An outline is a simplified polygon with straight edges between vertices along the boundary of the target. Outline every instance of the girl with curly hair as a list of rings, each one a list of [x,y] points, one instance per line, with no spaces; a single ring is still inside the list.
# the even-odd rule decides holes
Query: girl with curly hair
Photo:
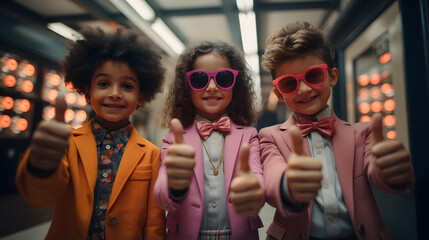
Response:
[[[151,43],[134,32],[120,29],[113,33],[107,33],[99,29],[87,29],[81,33],[84,38],[70,44],[68,54],[62,62],[66,83],[71,83],[77,91],[85,95],[95,114],[94,118],[80,128],[72,130],[64,123],[64,111],[68,108],[62,96],[57,99],[55,120],[41,122],[34,133],[31,144],[19,165],[16,180],[19,191],[25,200],[34,207],[44,207],[56,205],[54,216],[46,239],[164,239],[165,235],[164,220],[165,212],[157,206],[153,196],[153,190],[160,164],[160,150],[150,142],[142,138],[129,121],[129,117],[138,107],[153,99],[155,94],[160,91],[164,78],[164,71],[159,54]]]
[[[235,48],[223,42],[210,42],[206,41],[190,46],[179,56],[174,79],[169,91],[162,124],[171,128],[172,132],[165,136],[161,156],[161,166],[155,188],[155,199],[159,206],[168,210],[167,223],[167,239],[258,239],[258,228],[263,226],[258,213],[264,202],[263,178],[259,152],[259,143],[256,129],[250,126],[256,119],[253,99],[254,93],[252,89],[253,80],[247,67],[241,52]]]

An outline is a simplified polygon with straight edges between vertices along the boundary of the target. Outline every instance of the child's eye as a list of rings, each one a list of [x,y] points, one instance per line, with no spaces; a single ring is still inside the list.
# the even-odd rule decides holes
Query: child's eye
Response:
[[[97,86],[103,87],[107,87],[108,85],[108,83],[104,81],[101,81],[97,83]]]
[[[130,90],[134,89],[134,86],[130,84],[124,84],[123,87],[125,89]]]

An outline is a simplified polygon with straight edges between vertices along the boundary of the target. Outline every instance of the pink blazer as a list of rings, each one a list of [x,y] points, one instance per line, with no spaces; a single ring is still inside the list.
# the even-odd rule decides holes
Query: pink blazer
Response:
[[[167,239],[197,239],[199,232],[204,206],[204,168],[202,147],[200,137],[194,124],[184,130],[184,141],[195,149],[195,156],[196,164],[194,168],[194,175],[188,192],[186,198],[178,202],[174,202],[169,196],[166,168],[164,162],[167,148],[174,143],[174,134],[171,132],[165,136],[161,154],[161,164],[157,181],[156,180],[154,191],[155,200],[160,207],[168,210],[166,226],[168,230]],[[227,199],[229,196],[229,190],[230,184],[235,174],[235,169],[237,165],[238,154],[241,144],[246,142],[250,144],[250,149],[249,166],[259,179],[262,188],[264,185],[263,172],[260,160],[260,152],[257,132],[255,128],[241,126],[231,123],[231,130],[226,134],[224,166],[225,188]],[[231,225],[232,239],[258,239],[258,228],[262,227],[263,225],[259,217],[255,218],[248,218],[237,215],[231,202],[227,202],[227,208]]]
[[[402,192],[388,186],[382,179],[370,153],[371,145],[371,129],[369,123],[362,123],[350,124],[341,120],[333,113],[336,120],[336,132],[332,139],[332,142],[337,170],[343,196],[354,229],[358,239],[390,239],[391,237],[381,218],[371,189],[372,185],[383,191],[398,193]],[[295,118],[291,115],[285,123],[265,128],[260,131],[261,158],[264,169],[266,198],[268,203],[277,208],[273,221],[266,233],[275,239],[308,239],[309,235],[312,212],[312,204],[298,213],[290,211],[282,203],[280,192],[280,183],[287,166],[287,160],[292,148],[292,143],[287,129],[295,123]],[[311,155],[307,139],[304,138],[304,150],[306,154]]]

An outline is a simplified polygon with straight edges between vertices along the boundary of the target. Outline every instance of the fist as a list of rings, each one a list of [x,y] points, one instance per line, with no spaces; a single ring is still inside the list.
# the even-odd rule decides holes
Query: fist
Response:
[[[55,109],[56,113],[54,120],[46,121],[41,121],[33,135],[30,147],[31,147],[31,151],[29,160],[29,164],[36,169],[43,171],[53,171],[58,167],[65,152],[68,146],[68,139],[71,133],[71,129],[64,123],[64,115],[67,105],[63,95],[59,95],[56,101]]]
[[[164,162],[166,169],[167,176],[168,180],[168,185],[170,189],[177,190],[182,190],[186,189],[190,186],[194,172],[195,161],[194,158],[195,152],[194,148],[184,143],[183,136],[183,128],[181,122],[177,119],[172,119],[171,124],[171,129],[175,136],[175,142],[168,147],[166,156]]]
[[[289,130],[290,131],[293,143],[293,152],[290,154],[286,171],[287,186],[293,200],[302,203],[308,203],[317,197],[319,189],[321,188],[321,182],[323,178],[321,170],[322,165],[319,161],[309,156],[305,156],[302,148],[303,140],[300,130],[296,126],[292,126]]]
[[[249,162],[249,145],[244,143],[240,149],[238,169],[233,180],[232,181],[230,187],[230,198],[234,208],[237,213],[242,216],[257,216],[261,207],[263,206],[264,202],[264,192],[259,183],[257,176],[250,170],[248,160]]]
[[[385,140],[383,136],[382,125],[382,117],[379,113],[373,116],[372,129],[372,136],[373,144],[371,150],[372,153],[375,158],[375,163],[380,170],[380,174],[384,181],[392,187],[403,187],[409,184],[412,180],[412,169],[409,152],[405,148],[401,142],[394,140]]]

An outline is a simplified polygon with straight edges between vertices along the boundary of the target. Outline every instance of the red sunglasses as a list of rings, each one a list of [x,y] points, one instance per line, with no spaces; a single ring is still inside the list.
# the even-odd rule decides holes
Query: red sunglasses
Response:
[[[327,78],[327,69],[330,69],[326,63],[321,65],[317,65],[309,68],[302,73],[297,75],[284,75],[280,77],[273,80],[273,84],[282,95],[287,96],[291,95],[295,93],[299,87],[300,80],[302,79],[308,86],[313,87],[319,87],[323,85]]]

